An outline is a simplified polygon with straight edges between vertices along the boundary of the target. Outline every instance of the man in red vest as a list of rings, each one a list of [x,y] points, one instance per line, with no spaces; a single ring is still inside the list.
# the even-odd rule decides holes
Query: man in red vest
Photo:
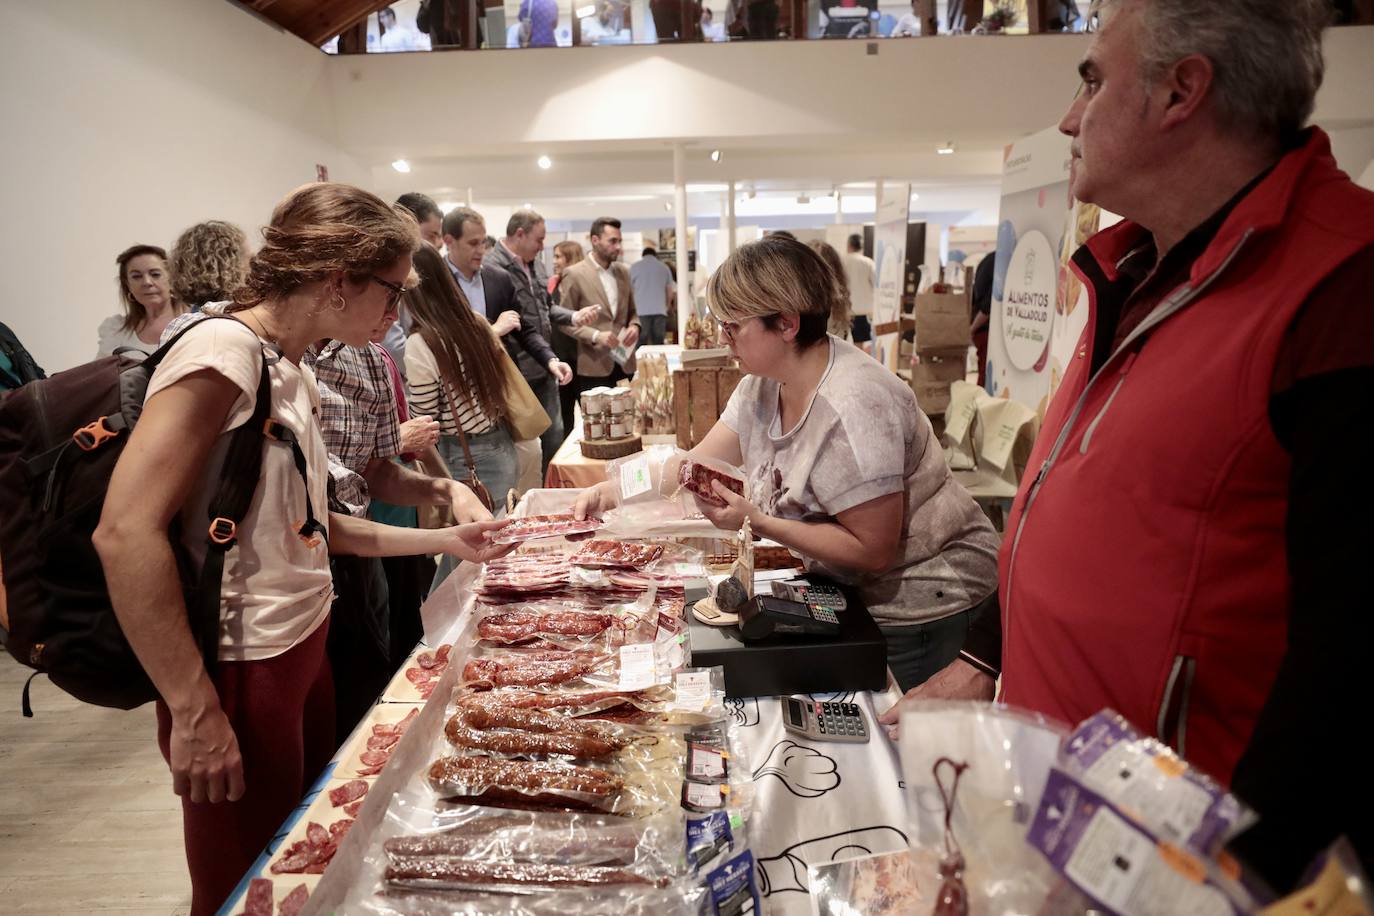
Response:
[[[1224,782],[1258,811],[1262,819],[1232,849],[1279,890],[1287,890],[1316,853],[1346,833],[1369,868],[1374,847],[1374,808],[1360,745],[1369,715],[1365,659],[1371,646],[1370,593],[1362,574],[1370,546],[1361,471],[1374,449],[1374,194],[1358,187],[1334,164],[1327,135],[1307,123],[1322,76],[1321,33],[1330,5],[1320,0],[1106,0],[1097,32],[1079,68],[1084,82],[1059,128],[1071,138],[1073,195],[1126,218],[1088,241],[1072,260],[1091,297],[1090,320],[1047,416],[1010,516],[999,563],[999,589],[975,622],[960,658],[908,696],[989,698],[1000,674],[1003,700],[1072,723],[1110,706]],[[901,703],[882,719],[895,724]]]

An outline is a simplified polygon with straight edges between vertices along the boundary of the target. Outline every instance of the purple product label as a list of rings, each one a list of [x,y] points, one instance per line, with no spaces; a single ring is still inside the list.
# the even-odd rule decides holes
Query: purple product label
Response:
[[[746,916],[759,913],[761,904],[757,886],[754,858],[747,849],[708,874],[707,883],[713,916]]]
[[[1078,778],[1164,838],[1212,856],[1230,837],[1245,814],[1238,802],[1211,779],[1177,758],[1168,748],[1155,739],[1144,737],[1120,715],[1105,709],[1082,723],[1066,740],[1063,752],[1065,767]]]
[[[1239,916],[1243,909],[1209,879],[1202,861],[1183,851],[1162,846],[1154,837],[1103,798],[1060,770],[1052,768],[1038,809],[1027,836],[1027,842],[1044,854],[1056,870],[1106,910],[1126,916]]]
[[[688,856],[693,866],[694,872],[713,859],[722,851],[730,848],[733,843],[733,836],[730,826],[728,813],[722,811],[715,811],[703,818],[688,818],[686,829]]]

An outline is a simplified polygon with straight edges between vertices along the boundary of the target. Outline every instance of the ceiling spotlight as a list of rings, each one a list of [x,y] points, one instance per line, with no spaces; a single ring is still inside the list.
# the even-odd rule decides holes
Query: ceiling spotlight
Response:
[[[543,170],[547,170],[551,168],[553,163],[550,157],[546,155],[542,155],[538,157],[537,162],[538,167]]]
[[[672,202],[665,202],[664,207],[665,211],[672,211],[673,207]]]
[[[522,205],[522,209],[527,210],[532,210],[533,208],[531,202],[526,202]]]
[[[722,157],[721,150],[717,149],[713,149],[710,154],[710,158],[712,162],[720,162]]]
[[[955,147],[953,141],[947,141],[943,146],[938,147],[936,151],[938,155],[952,155],[955,151]]]
[[[405,174],[411,172],[411,166],[407,159],[396,159],[391,164],[392,168],[399,173]]]
[[[910,200],[914,200],[918,199],[920,195],[916,192],[912,192],[910,196]]]

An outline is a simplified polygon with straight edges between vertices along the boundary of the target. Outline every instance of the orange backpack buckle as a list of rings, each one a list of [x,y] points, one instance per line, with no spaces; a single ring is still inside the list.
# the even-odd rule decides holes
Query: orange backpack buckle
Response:
[[[321,541],[319,534],[311,532],[307,534],[307,527],[304,521],[298,519],[295,525],[298,536],[303,543],[309,548],[314,549]]]
[[[103,416],[97,420],[75,431],[72,438],[76,445],[84,451],[92,451],[106,441],[117,436],[117,432],[109,428],[106,422],[107,417]]]
[[[236,537],[236,524],[233,520],[222,517],[218,517],[210,523],[208,534],[210,541],[220,545],[232,544]]]

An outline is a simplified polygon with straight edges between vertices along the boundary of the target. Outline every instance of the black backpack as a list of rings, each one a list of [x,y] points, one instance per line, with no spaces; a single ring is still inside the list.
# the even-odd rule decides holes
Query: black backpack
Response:
[[[83,702],[129,710],[157,698],[157,693],[123,634],[110,601],[101,562],[91,541],[113,469],[140,415],[149,379],[168,351],[196,322],[190,323],[146,359],[136,351],[123,351],[25,385],[0,402],[0,640],[14,657]],[[192,571],[175,521],[168,534],[181,576],[191,628],[212,678],[217,658],[222,577],[225,554],[236,544],[236,527],[246,514],[260,478],[264,436],[292,445],[298,470],[304,475],[305,458],[288,430],[269,419],[270,387],[268,368],[272,357],[264,355],[253,415],[234,431],[222,466],[219,489],[209,504],[206,559],[200,571]],[[308,520],[300,533],[305,538],[322,531],[307,500]],[[29,678],[22,697],[23,714],[30,717]]]

